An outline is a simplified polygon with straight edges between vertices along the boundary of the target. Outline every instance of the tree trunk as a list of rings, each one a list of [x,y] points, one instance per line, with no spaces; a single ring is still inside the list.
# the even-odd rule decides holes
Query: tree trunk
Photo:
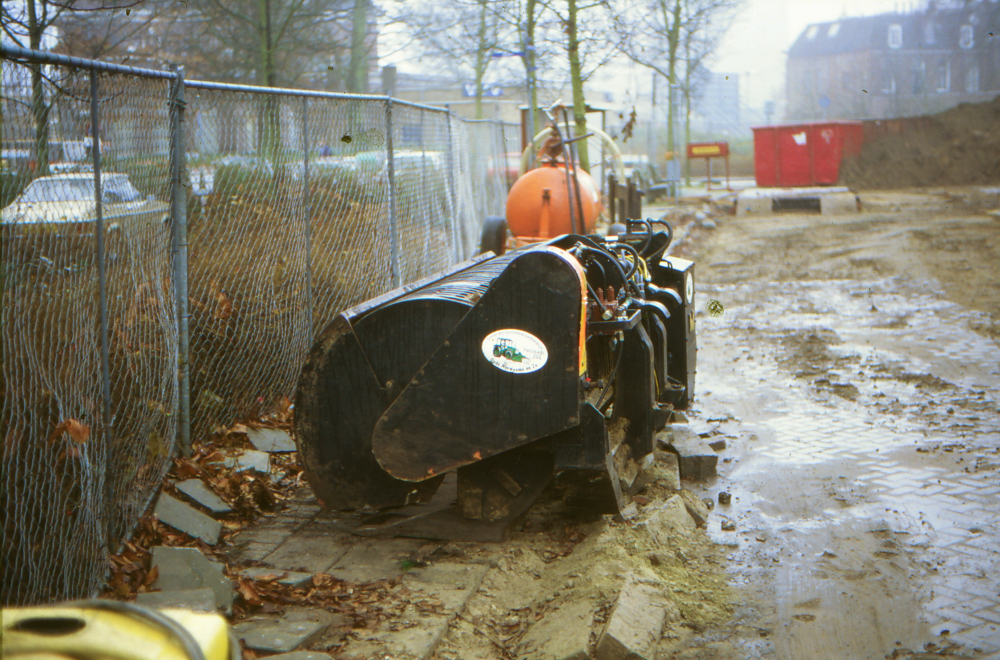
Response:
[[[664,26],[667,30],[668,50],[668,78],[671,91],[677,83],[676,66],[681,24],[682,0],[660,0],[660,7],[663,14]],[[674,131],[675,119],[675,106],[671,102],[668,107],[667,144],[667,150],[676,153],[676,148]]]
[[[35,142],[34,147],[35,173],[39,176],[45,176],[49,174],[49,133],[48,119],[50,107],[45,103],[41,65],[37,63],[31,63],[32,111],[35,127]],[[40,50],[44,27],[38,24],[35,0],[27,0],[28,21],[30,48],[34,50]],[[97,135],[92,135],[96,145]]]
[[[539,130],[538,123],[538,115],[536,81],[535,50],[535,12],[537,0],[526,0],[526,23],[524,41],[524,56],[529,96],[529,121],[533,120],[533,124],[530,128],[528,137],[530,141]]]
[[[581,65],[579,55],[579,43],[577,35],[577,7],[576,0],[568,0],[568,22],[567,26],[568,42],[568,50],[573,98],[573,112],[576,128],[576,135],[581,136],[587,134],[586,115],[586,105],[584,97]],[[587,140],[581,140],[575,143],[577,151],[580,167],[589,172],[590,168]],[[565,136],[567,139],[572,136]]]
[[[489,53],[486,52],[489,46],[486,39],[487,33],[487,4],[488,0],[479,0],[480,8],[480,16],[479,25],[477,33],[477,47],[475,69],[475,119],[483,119],[482,101],[483,95],[483,81]]]
[[[258,52],[259,85],[276,87],[277,80],[273,57],[273,49],[271,29],[270,0],[258,0],[258,33],[260,38]],[[275,161],[280,151],[280,124],[279,115],[280,99],[273,95],[261,95],[260,153],[266,160]]]
[[[347,83],[348,91],[355,93],[367,93],[368,51],[365,41],[367,34],[367,10],[368,0],[355,0],[352,12],[352,28],[350,56],[350,71]]]

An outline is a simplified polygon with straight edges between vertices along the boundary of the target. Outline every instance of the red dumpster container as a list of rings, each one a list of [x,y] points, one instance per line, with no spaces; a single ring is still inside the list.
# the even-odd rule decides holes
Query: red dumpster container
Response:
[[[761,187],[794,187],[837,184],[840,165],[844,157],[855,156],[860,153],[862,142],[862,122],[838,121],[762,127],[754,127],[755,174],[757,185]]]

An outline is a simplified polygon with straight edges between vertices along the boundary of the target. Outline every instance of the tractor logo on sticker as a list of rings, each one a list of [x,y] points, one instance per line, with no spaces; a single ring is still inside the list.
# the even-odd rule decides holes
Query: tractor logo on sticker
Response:
[[[514,329],[503,329],[491,333],[485,337],[482,343],[482,351],[485,358],[494,366],[503,371],[511,373],[529,373],[541,369],[546,363],[548,359],[548,351],[544,344],[535,336],[527,332]]]

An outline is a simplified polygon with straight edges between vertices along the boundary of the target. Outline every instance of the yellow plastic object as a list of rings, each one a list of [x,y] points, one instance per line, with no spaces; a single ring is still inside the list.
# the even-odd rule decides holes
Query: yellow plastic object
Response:
[[[68,606],[2,609],[2,659],[8,660],[192,660],[192,655],[184,650],[183,643],[163,626],[132,613],[72,605]],[[166,617],[188,632],[206,660],[228,660],[230,651],[227,621],[219,615],[178,609],[150,610]]]

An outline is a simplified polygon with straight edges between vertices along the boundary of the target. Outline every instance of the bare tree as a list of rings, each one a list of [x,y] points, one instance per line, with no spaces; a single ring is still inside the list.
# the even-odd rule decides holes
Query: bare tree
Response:
[[[615,35],[610,28],[611,14],[604,0],[582,3],[577,0],[565,0],[565,4],[554,0],[550,0],[545,6],[556,16],[564,35],[573,100],[572,108],[576,135],[581,136],[587,134],[586,105],[583,85],[597,70],[611,60],[616,51]],[[589,171],[589,155],[586,139],[576,143],[580,166]],[[579,20],[582,12],[586,21]]]
[[[652,70],[665,77],[672,88],[676,87],[682,91],[689,114],[691,96],[698,83],[697,73],[714,51],[722,35],[728,27],[731,13],[738,4],[737,0],[647,0],[637,3],[624,0],[614,5],[613,17],[620,51],[635,62]],[[667,151],[676,151],[674,104],[668,103]]]
[[[505,6],[500,0],[457,0],[447,3],[436,4],[414,3],[401,0],[392,5],[391,18],[403,25],[428,58],[451,70],[459,78],[471,77],[474,83],[476,118],[483,118],[482,103],[486,73],[495,61],[494,54],[515,38],[510,22],[502,18]]]
[[[80,12],[125,12],[138,4],[140,0],[124,1],[87,2],[71,0],[56,2],[49,0],[26,0],[22,3],[5,2],[0,5],[0,14],[4,35],[19,46],[38,50],[42,48],[45,35],[52,36],[53,28],[68,14]],[[46,100],[44,88],[45,73],[41,64],[30,63],[32,96],[31,105],[35,131],[33,154],[37,173],[42,176],[49,174],[49,116],[53,102]],[[92,56],[100,56],[127,36],[128,31],[109,30],[107,37],[99,42],[99,46]],[[58,81],[49,79],[54,84],[58,90]]]

